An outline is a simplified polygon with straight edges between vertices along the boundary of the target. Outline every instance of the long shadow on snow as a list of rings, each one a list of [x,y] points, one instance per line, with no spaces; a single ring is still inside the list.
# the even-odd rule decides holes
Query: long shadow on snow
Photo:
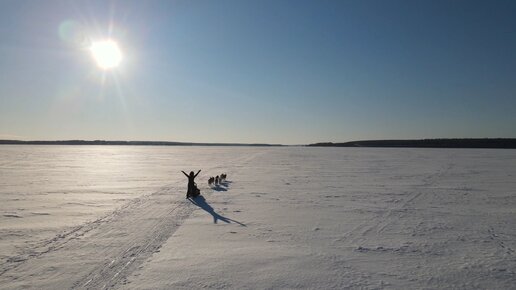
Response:
[[[213,216],[214,222],[215,224],[220,220],[226,223],[230,223],[233,222],[245,227],[246,227],[246,225],[242,223],[237,221],[220,215],[220,214],[216,213],[214,209],[206,202],[205,198],[201,195],[200,195],[196,197],[192,199],[192,198],[189,199],[190,201],[191,202],[204,210],[209,213]]]

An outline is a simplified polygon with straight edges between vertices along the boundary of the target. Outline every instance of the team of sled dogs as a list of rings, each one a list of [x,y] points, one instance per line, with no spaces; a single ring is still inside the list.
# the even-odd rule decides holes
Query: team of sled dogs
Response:
[[[227,176],[225,173],[224,173],[219,176],[218,174],[216,177],[211,177],[208,179],[208,183],[210,186],[214,184],[217,185],[226,180]]]

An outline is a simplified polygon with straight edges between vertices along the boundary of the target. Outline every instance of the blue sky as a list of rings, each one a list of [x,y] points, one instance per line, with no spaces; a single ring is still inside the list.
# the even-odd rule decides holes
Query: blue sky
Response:
[[[466,137],[516,137],[516,1],[245,1],[0,1],[0,138],[37,140],[78,139],[189,141],[198,142],[258,142],[294,144],[328,141],[334,142],[367,139]],[[117,40],[124,57],[119,67],[109,71],[98,69],[87,47],[87,42],[107,38]]]

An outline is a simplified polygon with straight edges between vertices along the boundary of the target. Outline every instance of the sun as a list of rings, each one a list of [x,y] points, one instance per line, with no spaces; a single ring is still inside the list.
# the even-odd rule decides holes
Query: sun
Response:
[[[120,63],[122,59],[122,53],[116,41],[109,39],[105,40],[93,42],[89,48],[94,60],[101,69],[108,70],[117,67]]]

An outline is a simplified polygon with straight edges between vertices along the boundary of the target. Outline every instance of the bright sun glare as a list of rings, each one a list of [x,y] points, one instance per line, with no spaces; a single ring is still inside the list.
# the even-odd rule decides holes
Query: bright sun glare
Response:
[[[102,41],[93,42],[89,48],[95,61],[100,68],[105,70],[110,69],[117,67],[120,63],[122,59],[122,54],[120,49],[118,45],[115,41],[111,40],[104,40]]]

